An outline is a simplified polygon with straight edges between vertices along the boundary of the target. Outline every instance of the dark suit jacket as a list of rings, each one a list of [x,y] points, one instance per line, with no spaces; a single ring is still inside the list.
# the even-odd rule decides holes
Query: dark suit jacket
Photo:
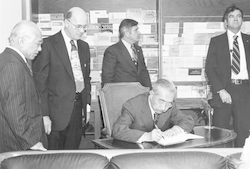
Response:
[[[151,87],[151,82],[147,68],[145,64],[143,53],[141,48],[137,45],[135,45],[136,51],[137,49],[138,63],[138,70],[137,70],[135,65],[131,58],[131,57],[127,49],[121,40],[119,42],[109,47],[105,50],[102,67],[102,88],[106,83],[127,82],[140,82],[143,86],[152,88]]]
[[[152,116],[149,105],[148,100],[149,93],[144,93],[133,98],[124,103],[122,110],[121,115],[114,124],[113,127],[112,136],[117,139],[132,142],[138,141],[141,136],[146,132],[151,132],[155,128]],[[178,125],[187,132],[189,132],[193,129],[194,125],[194,119],[190,116],[184,115],[181,111],[177,109],[175,104],[172,105],[174,106],[167,111],[167,112],[160,114],[158,119],[157,126],[163,131],[164,131],[172,127],[172,125]]]
[[[24,61],[21,57],[17,52],[10,48],[6,48],[0,56],[0,153],[4,152],[11,151],[25,150],[30,148],[39,142],[42,142],[45,147],[47,147],[47,140],[46,135],[44,129],[43,119],[39,97],[32,77],[29,70]]]
[[[227,89],[228,84],[232,83],[231,82],[231,65],[230,50],[228,45],[228,41],[227,32],[223,34],[218,36],[211,39],[207,56],[205,69],[213,95],[211,102],[210,101],[211,106],[218,107],[222,106],[222,102],[218,93],[217,92],[222,89]],[[247,68],[249,76],[250,74],[250,35],[247,35],[242,33],[242,38],[245,50]]]
[[[39,54],[34,61],[32,66],[34,74],[34,78],[36,82],[40,95],[41,95],[43,115],[51,117],[52,123],[52,129],[58,131],[65,129],[70,119],[73,109],[76,92],[76,88],[73,74],[67,50],[64,39],[60,31],[56,34],[52,36],[45,39],[42,46],[42,50]],[[77,42],[82,71],[84,77],[85,87],[82,93],[83,106],[86,115],[86,104],[91,104],[91,98],[90,91],[91,93],[90,74],[90,53],[89,46],[85,41],[78,40]]]

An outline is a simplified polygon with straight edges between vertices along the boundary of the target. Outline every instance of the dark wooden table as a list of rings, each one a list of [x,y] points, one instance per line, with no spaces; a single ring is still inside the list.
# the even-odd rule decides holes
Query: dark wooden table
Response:
[[[182,143],[172,145],[164,146],[161,145],[155,142],[145,142],[141,144],[134,143],[118,140],[112,138],[102,139],[93,140],[94,145],[95,144],[96,148],[109,149],[148,149],[169,148],[203,148],[207,147],[220,148],[226,148],[234,147],[234,143],[233,142],[237,135],[234,131],[220,128],[214,127],[209,128],[208,126],[196,126],[194,129],[194,134],[199,135],[205,137],[201,139],[188,140]]]

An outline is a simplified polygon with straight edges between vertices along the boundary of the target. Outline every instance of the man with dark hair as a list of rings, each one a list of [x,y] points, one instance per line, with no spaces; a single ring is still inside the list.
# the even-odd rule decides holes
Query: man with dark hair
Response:
[[[250,112],[249,114],[250,106],[250,85],[249,81],[250,69],[250,36],[240,32],[243,21],[243,11],[234,5],[232,5],[226,9],[223,17],[223,21],[227,30],[224,34],[218,36],[211,39],[208,51],[205,69],[211,88],[213,95],[213,97],[210,103],[214,110],[213,121],[213,125],[218,127],[230,129],[230,120],[233,116],[233,128],[237,135],[235,147],[242,147],[249,134],[250,124]]]
[[[138,26],[138,22],[134,20],[130,19],[125,19],[120,23],[119,30],[119,35],[120,41],[117,43],[109,47],[105,50],[102,67],[102,88],[106,83],[127,82],[140,82],[143,86],[151,88],[151,82],[147,68],[145,64],[143,53],[141,47],[137,45],[140,37],[139,27]]]
[[[89,45],[80,39],[86,30],[87,22],[87,16],[84,10],[78,7],[73,7],[66,13],[64,21],[64,28],[56,34],[45,39],[40,53],[33,63],[34,78],[41,97],[44,118],[45,120],[45,130],[48,135],[49,145],[49,149],[78,149],[80,144],[82,133],[82,116],[84,115],[86,122],[88,121],[89,117],[91,98],[90,91],[91,91],[90,76],[90,54]]]
[[[193,131],[192,130],[194,126],[194,122],[193,118],[189,115],[184,114],[176,107],[176,103],[174,101],[176,97],[176,90],[175,85],[171,81],[164,79],[160,79],[153,83],[153,88],[149,92],[141,94],[125,102],[121,111],[121,114],[114,124],[113,127],[112,136],[117,139],[132,142],[136,142],[140,143],[150,141],[154,141],[158,142],[162,137],[166,138],[174,136],[181,133]]]

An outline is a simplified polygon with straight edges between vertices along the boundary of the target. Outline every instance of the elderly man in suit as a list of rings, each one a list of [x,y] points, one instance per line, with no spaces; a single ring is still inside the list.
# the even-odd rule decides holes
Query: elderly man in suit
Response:
[[[137,43],[139,41],[140,35],[139,29],[137,21],[130,19],[124,19],[121,23],[119,27],[119,35],[120,41],[117,43],[109,47],[105,50],[102,67],[102,88],[106,83],[127,82],[140,82],[143,86],[152,88],[151,82],[147,68],[145,64],[143,53],[141,47],[138,46]]]
[[[56,34],[45,39],[40,53],[33,63],[34,78],[41,97],[42,105],[42,109],[46,124],[45,129],[48,135],[49,145],[49,149],[78,149],[80,144],[82,132],[83,115],[85,119],[85,123],[87,123],[89,116],[91,99],[90,68],[90,54],[89,45],[80,39],[86,30],[87,24],[87,16],[84,10],[78,7],[73,7],[66,13],[64,21],[64,28]]]
[[[250,124],[250,112],[249,114],[250,106],[250,85],[249,81],[250,69],[250,36],[242,33],[240,31],[243,21],[243,11],[234,5],[232,5],[226,9],[223,17],[223,21],[227,29],[225,33],[211,39],[207,56],[205,69],[211,88],[213,95],[213,97],[210,103],[214,109],[213,120],[213,125],[219,127],[230,129],[230,120],[233,116],[233,126],[234,130],[237,134],[236,143],[236,147],[243,147],[246,138],[249,134]]]
[[[0,55],[0,153],[10,151],[26,150],[30,149],[35,150],[46,150],[47,142],[47,138],[45,133],[42,113],[41,108],[40,99],[33,80],[31,67],[30,66],[28,60],[33,60],[41,49],[41,45],[43,41],[41,32],[34,22],[28,21],[20,21],[13,29],[9,38],[10,45]]]
[[[153,89],[148,93],[141,94],[125,102],[122,109],[121,114],[114,124],[113,127],[112,136],[117,139],[132,142],[136,142],[141,143],[147,141],[154,141],[158,142],[162,137],[167,138],[181,133],[193,131],[192,130],[194,126],[194,122],[193,118],[189,115],[184,115],[176,106],[174,101],[176,97],[176,90],[175,86],[171,81],[164,79],[160,79],[153,84]]]

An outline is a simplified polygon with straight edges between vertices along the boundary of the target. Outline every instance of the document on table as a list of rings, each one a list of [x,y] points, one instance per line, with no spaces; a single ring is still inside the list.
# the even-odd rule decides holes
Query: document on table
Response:
[[[183,133],[185,134],[180,134],[172,137],[166,138],[162,138],[158,143],[165,146],[168,145],[176,144],[184,142],[189,139],[201,139],[205,137],[189,133]]]

